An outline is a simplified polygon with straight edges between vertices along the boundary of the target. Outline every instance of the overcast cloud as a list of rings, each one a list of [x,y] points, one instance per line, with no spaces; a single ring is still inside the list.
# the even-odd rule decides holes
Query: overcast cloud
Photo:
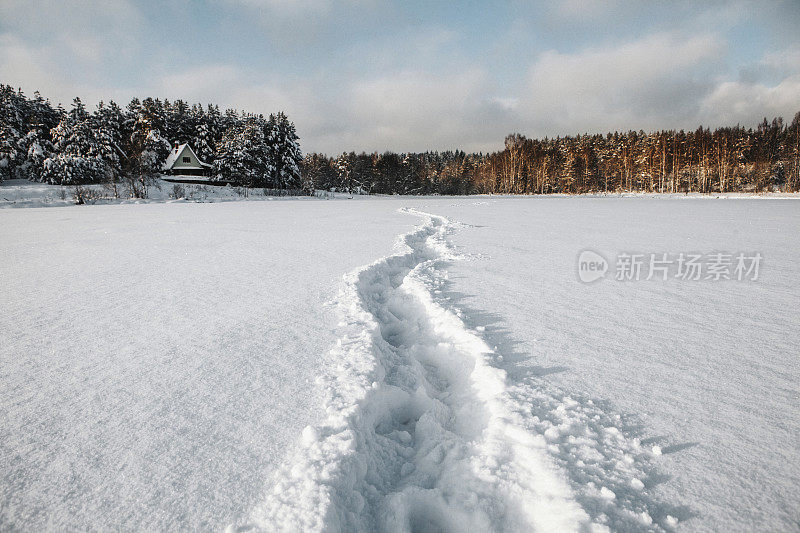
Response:
[[[90,104],[111,99],[125,105],[133,95],[177,98],[264,113],[284,110],[296,124],[304,151],[413,151],[460,148],[470,151],[499,149],[507,132],[546,136],[624,129],[692,128],[740,123],[752,126],[764,116],[783,115],[788,121],[800,108],[800,4],[796,2],[681,2],[569,1],[561,3],[512,1],[496,3],[391,2],[382,0],[221,0],[217,2],[105,0],[60,1],[4,0],[0,3],[0,81],[69,105],[75,95]]]

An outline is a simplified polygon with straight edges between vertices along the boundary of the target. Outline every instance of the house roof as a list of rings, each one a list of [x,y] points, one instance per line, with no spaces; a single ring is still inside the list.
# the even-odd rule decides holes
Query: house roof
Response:
[[[212,165],[202,162],[188,143],[184,143],[179,145],[171,151],[162,167],[162,170],[170,170],[173,166],[184,149],[188,149],[201,165],[200,167],[183,167],[181,168],[192,169],[212,168]]]

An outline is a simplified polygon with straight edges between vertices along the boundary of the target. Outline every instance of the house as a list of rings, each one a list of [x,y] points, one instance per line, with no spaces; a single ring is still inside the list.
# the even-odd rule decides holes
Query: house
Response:
[[[212,165],[206,163],[201,161],[188,143],[180,144],[176,141],[162,168],[162,172],[175,177],[182,176],[189,176],[202,179],[211,176]]]

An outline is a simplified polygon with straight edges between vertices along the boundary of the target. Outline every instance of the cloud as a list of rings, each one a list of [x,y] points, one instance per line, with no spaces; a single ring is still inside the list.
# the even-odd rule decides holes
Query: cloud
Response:
[[[270,28],[278,28],[290,21],[295,31],[300,25],[307,26],[318,26],[322,18],[328,16],[337,4],[336,0],[226,0],[227,3],[235,7],[240,7],[256,12],[261,23]]]
[[[233,4],[238,4],[247,7],[268,10],[274,12],[281,12],[295,14],[305,13],[311,11],[327,10],[332,4],[334,0],[227,0]]]
[[[700,102],[700,116],[707,123],[719,125],[738,123],[750,127],[765,117],[770,118],[782,116],[789,122],[800,109],[800,47],[794,45],[781,50],[767,51],[758,62],[740,67],[738,79],[720,81]]]
[[[426,150],[426,139],[436,138],[439,147],[449,145],[454,148],[463,143],[466,132],[470,130],[472,118],[478,110],[486,93],[487,74],[479,68],[462,72],[446,73],[406,70],[375,78],[359,81],[352,86],[349,96],[354,122],[358,129],[355,134],[372,149],[379,149],[386,146],[397,146],[404,150]]]
[[[54,0],[0,0],[0,80],[68,105],[76,95],[90,105],[102,98],[125,103],[133,96],[153,96],[219,105],[265,114],[283,109],[296,124],[304,149],[324,152],[447,149],[485,150],[501,148],[505,134],[517,132],[536,137],[631,129],[691,128],[732,123],[755,124],[762,116],[783,115],[788,120],[800,106],[800,52],[790,23],[800,10],[789,3],[758,7],[746,2],[697,6],[687,2],[669,5],[618,0],[590,3],[571,1],[555,5],[512,0],[505,8],[487,9],[464,6],[461,14],[431,4],[423,11],[385,0],[228,0],[199,7],[185,0],[168,0],[161,10],[148,10],[132,0],[62,2]],[[185,15],[185,26],[165,33],[164,13]]]
[[[96,102],[102,99],[108,101],[110,88],[78,79],[63,69],[56,59],[57,55],[52,46],[31,46],[14,34],[0,34],[0,82],[22,88],[29,95],[38,90],[44,97],[50,99],[55,105],[61,103],[68,107],[74,97],[79,96],[85,102]]]
[[[353,32],[378,23],[376,17],[389,7],[386,0],[226,0],[226,4],[245,17],[252,17],[266,29],[264,37],[284,54],[295,54],[316,43],[324,42],[345,41],[352,37]]]
[[[698,36],[686,39],[676,35],[657,34],[614,47],[590,48],[570,55],[553,50],[542,53],[530,67],[526,94],[520,95],[520,110],[537,133],[578,133],[582,131],[604,131],[616,129],[659,127],[696,115],[700,100],[713,84],[713,73],[722,70],[724,43],[712,35]]]
[[[173,99],[180,99],[190,102],[216,103],[221,95],[234,93],[246,83],[243,70],[239,67],[232,64],[209,64],[191,67],[165,74],[156,81],[153,88],[153,93],[158,96]]]
[[[564,0],[556,5],[554,9],[554,14],[560,17],[565,18],[579,17],[580,18],[596,18],[600,16],[606,15],[618,9],[621,3],[619,0]]]
[[[232,106],[254,112],[267,113],[283,110],[296,124],[304,149],[334,154],[346,151],[422,151],[430,149],[460,148],[484,150],[490,147],[484,142],[487,123],[494,136],[493,140],[502,139],[505,130],[494,128],[503,124],[497,117],[507,111],[503,106],[487,100],[487,77],[484,71],[475,69],[459,73],[404,70],[381,75],[337,80],[336,89],[320,90],[332,81],[325,76],[288,80],[278,77],[265,81],[248,83],[243,72],[231,74],[238,80],[229,90],[225,100]],[[170,85],[175,89],[194,86],[196,80],[205,77],[199,70],[172,75],[162,86]],[[218,66],[211,70],[227,73],[230,68]],[[187,93],[198,95],[196,91]]]
[[[188,101],[202,100],[206,94],[218,93],[220,85],[226,87],[225,99],[212,99],[221,105],[264,114],[282,110],[296,123],[304,150],[336,154],[345,151],[422,151],[430,149],[448,149],[486,150],[502,144],[511,112],[506,104],[489,100],[489,81],[485,70],[475,69],[458,72],[404,69],[378,76],[349,77],[333,80],[326,75],[287,79],[278,75],[266,80],[253,80],[242,70],[230,65],[213,65],[206,67],[189,69],[166,76],[156,83],[163,93],[183,94]]]
[[[748,71],[748,75],[733,79],[727,67],[729,49],[725,41],[711,34],[685,38],[678,34],[660,33],[614,47],[590,48],[570,55],[550,50],[540,54],[530,68],[528,89],[514,100],[514,107],[524,118],[522,133],[535,136],[635,129],[695,128],[699,125],[714,126],[733,124],[754,125],[764,117],[782,116],[789,121],[800,108],[800,49],[794,46],[778,51],[769,51]]]
[[[23,41],[13,34],[1,34],[0,39],[0,73],[3,79],[3,83],[9,83],[15,86],[22,84],[31,85],[45,92],[52,92],[55,87],[51,86],[52,72],[55,66],[48,58],[49,53],[46,49],[28,46]]]
[[[334,8],[347,7],[364,7],[377,4],[379,0],[227,0],[228,3],[261,10],[267,14],[274,15],[305,16],[311,14],[318,14],[328,12]]]
[[[267,115],[282,110],[296,125],[303,149],[320,150],[321,141],[326,135],[339,136],[347,125],[347,115],[343,112],[342,107],[336,105],[330,91],[320,91],[317,79],[287,79],[277,77],[267,80],[261,80],[233,88],[229,95],[230,105],[238,109]],[[325,149],[333,147],[327,144]]]
[[[58,0],[1,0],[0,5],[0,82],[24,88],[28,93],[38,90],[53,101],[68,106],[76,95],[86,102],[107,101],[116,95],[132,93],[119,87],[117,80],[110,80],[109,72],[134,59],[140,48],[140,32],[145,20],[136,6],[128,0],[78,0],[74,2],[65,2]]]
[[[725,125],[741,124],[751,128],[764,117],[771,118],[781,116],[789,123],[800,109],[800,74],[794,74],[773,85],[735,81],[721,83],[702,101],[700,117],[705,117],[704,124]]]
[[[498,116],[508,112],[507,106],[492,100],[489,76],[485,69],[471,66],[469,61],[456,53],[460,36],[455,32],[439,27],[423,27],[414,32],[401,44],[390,38],[377,38],[365,46],[345,49],[345,55],[360,53],[358,64],[367,68],[338,70],[336,62],[316,72],[298,76],[281,73],[257,73],[232,65],[211,65],[183,70],[165,75],[158,84],[166,92],[181,93],[192,99],[203,98],[207,95],[224,94],[217,102],[253,112],[266,113],[282,110],[296,123],[304,149],[334,153],[349,150],[383,151],[389,149],[404,151],[466,147],[486,150],[489,146],[482,135],[488,129],[493,133],[492,146],[502,143],[506,121],[497,120]]]
[[[3,0],[0,4],[0,28],[32,42],[52,45],[51,52],[94,64],[102,58],[118,58],[134,52],[138,47],[138,31],[145,21],[136,5],[128,0],[79,0],[71,3],[58,0]]]
[[[358,59],[359,64],[367,66],[371,72],[364,72],[367,76],[379,74],[388,71],[399,72],[403,70],[419,69],[422,64],[428,69],[439,68],[450,71],[455,62],[467,69],[472,68],[472,62],[461,53],[460,46],[465,41],[460,34],[452,30],[439,26],[426,26],[410,31],[403,32],[403,39],[393,35],[371,39],[366,45],[362,42],[348,47],[347,54]]]
[[[795,73],[800,72],[800,46],[795,45],[780,51],[767,52],[760,62],[767,67],[779,72],[788,72]]]

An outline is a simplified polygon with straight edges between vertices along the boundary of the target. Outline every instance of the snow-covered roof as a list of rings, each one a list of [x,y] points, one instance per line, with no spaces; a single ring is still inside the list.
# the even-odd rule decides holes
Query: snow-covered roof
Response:
[[[167,170],[171,168],[177,159],[179,154],[188,143],[184,143],[175,147],[170,153],[167,158],[161,170]]]
[[[213,166],[206,163],[199,159],[199,158],[188,143],[184,143],[179,145],[171,151],[162,167],[162,170],[170,170],[173,166],[184,149],[188,149],[201,165],[200,167],[181,167],[188,169],[194,168],[195,169],[210,168]]]

